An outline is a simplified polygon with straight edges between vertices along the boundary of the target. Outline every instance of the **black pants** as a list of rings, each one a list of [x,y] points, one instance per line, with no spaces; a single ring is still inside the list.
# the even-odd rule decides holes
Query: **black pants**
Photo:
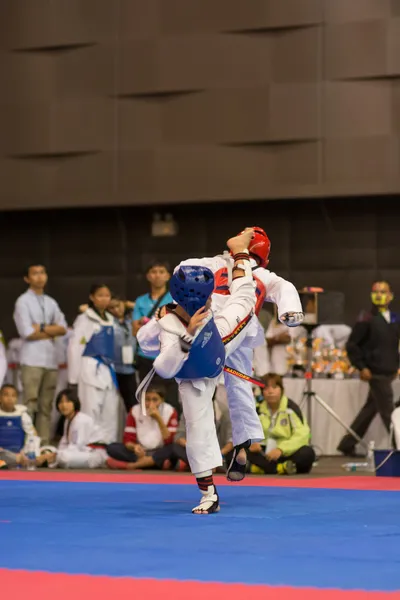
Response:
[[[123,400],[126,411],[128,414],[131,409],[137,402],[135,395],[137,386],[136,383],[135,374],[125,374],[117,373],[117,379],[118,383],[119,391]]]
[[[187,463],[186,450],[177,444],[168,444],[149,453],[152,457],[155,463],[155,468],[162,469],[163,465],[166,460],[170,460],[172,465],[176,464],[177,460],[181,459]],[[107,453],[112,458],[124,462],[136,462],[138,459],[137,455],[132,451],[127,449],[123,443],[112,443],[107,446]]]
[[[304,446],[290,456],[282,456],[276,461],[269,461],[263,453],[248,452],[248,460],[250,463],[255,465],[263,470],[265,474],[277,474],[277,465],[286,461],[289,460],[296,464],[297,473],[302,474],[309,473],[315,460],[315,452],[311,446]]]
[[[369,393],[366,402],[350,426],[362,439],[367,431],[375,416],[379,413],[384,424],[389,433],[391,425],[391,415],[394,408],[392,384],[393,376],[385,376],[379,375],[372,378],[369,382]],[[354,451],[357,441],[350,433],[343,437],[338,446],[338,450],[346,454]]]
[[[179,398],[178,386],[175,379],[163,379],[156,374],[151,382],[155,385],[160,384],[166,389],[166,393],[165,401],[173,406],[177,411],[178,415],[180,415],[182,411],[181,404]],[[153,359],[151,359],[137,355],[135,361],[140,383],[143,380],[153,367]]]

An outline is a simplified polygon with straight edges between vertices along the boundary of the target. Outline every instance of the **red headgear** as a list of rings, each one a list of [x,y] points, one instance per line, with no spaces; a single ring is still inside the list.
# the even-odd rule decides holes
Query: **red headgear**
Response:
[[[250,243],[248,248],[250,256],[255,259],[259,266],[265,268],[267,267],[269,261],[268,259],[271,247],[271,243],[267,235],[263,229],[259,227],[253,227],[254,232],[254,236]]]

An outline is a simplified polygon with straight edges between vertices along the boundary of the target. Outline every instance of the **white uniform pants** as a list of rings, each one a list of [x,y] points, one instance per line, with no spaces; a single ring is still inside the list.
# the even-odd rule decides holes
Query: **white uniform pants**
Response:
[[[391,418],[394,436],[396,447],[399,451],[400,449],[400,407],[397,407],[392,413]]]
[[[252,389],[252,384],[235,376],[225,372],[224,377],[230,415],[232,426],[232,441],[234,446],[240,445],[250,439],[254,442],[258,442],[264,440],[264,435],[260,420],[256,410],[256,405]],[[252,371],[253,349],[245,346],[241,346],[232,353],[226,361],[226,366],[233,368],[246,375],[251,375]]]
[[[91,469],[100,468],[104,465],[107,458],[107,454],[105,450],[101,449],[92,449],[90,448],[82,450],[78,448],[67,448],[67,449],[59,451],[57,455],[57,466],[64,469]]]
[[[97,388],[89,384],[80,381],[78,385],[78,393],[81,404],[81,409],[83,413],[92,417],[96,425],[101,428],[102,440],[106,443],[112,443],[117,441],[118,435],[119,396],[115,387],[104,389]]]
[[[179,389],[186,424],[187,454],[192,473],[195,474],[210,470],[222,465],[222,457],[216,432],[213,405],[212,401],[218,378],[179,382]],[[225,339],[225,351],[227,357],[240,347],[247,334],[246,326],[241,326],[242,322],[248,317],[254,307],[255,302],[254,283],[243,278],[235,281],[232,294],[222,310],[215,318],[215,323],[222,339]]]

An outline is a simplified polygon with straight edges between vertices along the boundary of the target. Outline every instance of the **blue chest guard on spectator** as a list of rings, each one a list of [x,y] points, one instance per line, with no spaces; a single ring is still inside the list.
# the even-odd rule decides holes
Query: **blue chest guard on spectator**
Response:
[[[19,416],[0,416],[0,447],[11,452],[18,453],[20,452],[24,445],[25,439],[25,433],[22,424],[22,418]]]
[[[93,334],[91,338],[86,345],[83,355],[84,356],[93,358],[97,360],[99,364],[103,364],[109,368],[111,373],[112,378],[115,385],[118,388],[117,380],[115,370],[113,365],[114,357],[114,330],[113,326],[102,326],[99,332]]]
[[[225,348],[213,318],[211,318],[205,325],[194,339],[189,355],[182,368],[176,375],[177,379],[191,380],[205,378],[213,378],[217,376],[222,372],[225,361]]]

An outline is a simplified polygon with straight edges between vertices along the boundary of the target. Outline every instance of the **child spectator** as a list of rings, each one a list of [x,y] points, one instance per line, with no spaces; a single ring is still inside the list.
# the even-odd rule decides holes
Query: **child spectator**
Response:
[[[109,457],[107,464],[109,468],[122,469],[162,468],[165,461],[170,458],[170,450],[168,446],[172,444],[178,423],[177,412],[172,406],[164,401],[166,391],[160,386],[152,386],[147,390],[145,399],[147,415],[143,415],[140,405],[134,405],[128,415],[122,443],[109,444],[107,450]]]
[[[36,444],[36,454],[39,454],[40,439],[38,438],[26,406],[17,404],[18,398],[16,387],[10,384],[6,384],[1,387],[0,394],[0,459],[5,467],[13,468],[19,465],[24,466],[27,464],[24,454],[24,446],[28,440],[28,436],[34,435]]]
[[[56,399],[56,407],[60,414],[65,418],[64,427],[64,432],[57,451],[45,454],[43,460],[47,461],[48,465],[52,467],[88,469],[99,468],[105,465],[107,455],[102,437],[101,431],[90,416],[80,412],[81,405],[79,400],[74,391],[70,389],[65,389],[60,392]]]
[[[91,417],[100,428],[107,444],[117,440],[118,422],[119,398],[115,371],[113,366],[114,350],[114,318],[107,310],[111,300],[111,292],[104,283],[91,286],[89,308],[75,320],[68,347],[68,379],[70,386],[78,386],[78,393],[82,406],[82,412]]]
[[[311,435],[309,427],[298,405],[285,397],[282,376],[271,373],[261,378],[266,385],[263,391],[263,400],[259,406],[259,414],[265,437],[264,442],[251,444],[248,454],[248,460],[252,466],[251,473],[280,474],[310,473],[315,457],[315,452],[309,444]]]

